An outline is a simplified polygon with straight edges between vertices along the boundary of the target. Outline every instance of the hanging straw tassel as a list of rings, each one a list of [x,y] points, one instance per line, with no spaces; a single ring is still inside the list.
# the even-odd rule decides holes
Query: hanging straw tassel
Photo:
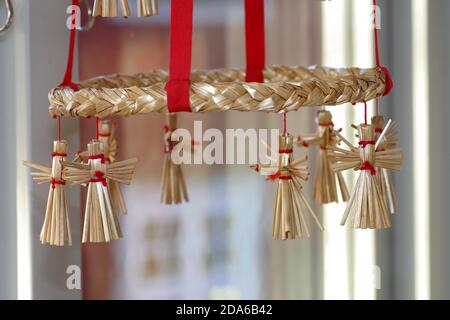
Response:
[[[172,136],[177,126],[177,114],[170,114],[166,116],[166,124],[164,128],[165,132],[164,134],[165,150],[165,157],[163,169],[161,189],[161,202],[167,204],[167,205],[176,204],[189,201],[187,189],[181,165],[173,163],[171,153],[176,144],[181,142],[176,142],[172,141]]]
[[[314,199],[320,204],[326,204],[334,202],[338,202],[338,199],[337,184],[341,192],[342,201],[346,202],[349,198],[349,193],[345,181],[341,172],[334,172],[331,167],[332,163],[332,159],[328,156],[327,147],[330,146],[336,147],[340,142],[336,135],[333,128],[332,116],[330,112],[326,110],[320,110],[317,114],[318,132],[314,135],[297,138],[297,145],[307,147],[311,145],[319,145],[319,154],[317,158],[315,183],[314,186]]]
[[[63,178],[75,185],[80,185],[87,184],[88,188],[82,239],[82,243],[91,242],[107,242],[118,239],[122,236],[118,216],[113,212],[111,199],[108,186],[108,181],[111,180],[130,185],[137,160],[133,159],[108,164],[105,160],[103,152],[103,144],[97,140],[93,140],[88,145],[88,149],[89,157],[88,164],[82,164],[70,162],[64,162]]]
[[[360,174],[353,192],[341,222],[343,226],[350,217],[350,223],[353,228],[364,229],[374,229],[391,228],[391,223],[381,189],[376,176],[377,170],[385,169],[399,171],[401,167],[402,157],[401,149],[394,149],[382,151],[378,149],[379,145],[392,122],[390,121],[377,141],[375,141],[375,132],[373,126],[363,124],[358,127],[358,134],[360,138],[359,148],[354,147],[346,139],[341,139],[349,146],[350,150],[329,147],[329,151],[331,156],[335,157],[336,161],[333,165],[333,170],[340,171],[350,169],[360,170]]]
[[[107,120],[100,120],[99,127],[99,141],[103,143],[105,160],[109,163],[114,163],[116,160],[118,150],[118,146],[116,132],[116,128],[114,124]],[[108,184],[111,198],[112,206],[113,210],[115,214],[127,214],[127,208],[120,188],[119,183],[113,180],[108,179]]]
[[[307,160],[307,156],[293,161],[293,145],[294,139],[291,135],[287,134],[279,137],[279,146],[278,159],[271,164],[267,165],[254,165],[250,167],[264,175],[268,176],[268,180],[278,180],[278,184],[273,221],[273,240],[285,240],[300,239],[304,237],[310,237],[310,230],[308,218],[312,218],[315,222],[318,228],[323,232],[323,227],[307,201],[302,191],[302,187],[299,180],[301,179],[305,181],[308,179],[308,170],[306,166],[302,165]],[[273,150],[267,148],[275,154]]]
[[[100,16],[103,17],[118,17],[118,0],[95,0],[93,8],[93,16],[96,17]],[[127,0],[120,0],[122,12],[122,16],[126,18],[131,15],[131,11]]]
[[[138,16],[141,17],[155,16],[158,15],[158,0],[138,0],[137,4],[138,10]]]
[[[382,169],[377,171],[376,177],[380,186],[381,186],[381,191],[386,204],[388,207],[391,214],[396,214],[398,205],[397,202],[397,198],[393,184],[391,173],[388,169]],[[397,130],[397,124],[393,121],[389,129],[385,134],[379,146],[379,150],[386,150],[391,149],[399,144]],[[371,122],[375,129],[375,138],[378,139],[380,135],[383,131],[384,125],[384,117],[382,116],[379,115],[372,117]]]
[[[51,167],[43,166],[24,161],[23,164],[28,167],[39,171],[30,174],[38,184],[46,183],[50,183],[50,189],[48,197],[45,216],[43,226],[40,235],[40,240],[42,244],[47,244],[57,246],[72,245],[70,222],[68,213],[67,198],[65,188],[65,182],[62,178],[62,161],[66,160],[68,149],[68,145],[66,141],[55,141],[52,156],[53,158]]]

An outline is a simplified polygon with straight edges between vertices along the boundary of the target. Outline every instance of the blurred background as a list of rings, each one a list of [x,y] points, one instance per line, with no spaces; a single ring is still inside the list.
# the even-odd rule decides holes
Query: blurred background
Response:
[[[345,203],[315,208],[326,228],[324,233],[314,232],[309,240],[280,242],[270,240],[275,186],[253,172],[245,165],[196,165],[184,166],[191,202],[177,206],[164,206],[158,203],[162,163],[164,115],[155,114],[115,120],[119,129],[120,159],[137,157],[139,162],[133,186],[123,188],[130,213],[122,219],[124,238],[112,244],[81,246],[79,242],[83,197],[78,188],[69,188],[69,199],[74,245],[69,248],[52,248],[38,243],[48,191],[48,187],[35,185],[21,164],[22,158],[43,164],[48,163],[52,140],[56,138],[56,122],[47,115],[47,91],[61,81],[64,72],[69,32],[65,26],[70,0],[13,1],[15,20],[11,28],[0,35],[0,141],[3,186],[0,193],[0,299],[386,299],[450,299],[449,196],[447,121],[449,117],[446,102],[449,97],[450,68],[446,62],[450,54],[450,2],[445,0],[379,0],[379,28],[382,63],[390,69],[395,84],[393,93],[380,101],[380,113],[397,121],[404,158],[402,173],[394,175],[400,210],[393,218],[393,229],[380,231],[352,230],[339,224]],[[267,64],[373,67],[374,63],[372,0],[266,0],[266,34]],[[116,73],[130,74],[158,68],[168,70],[170,0],[160,0],[159,17],[97,20],[90,31],[78,33],[76,76],[80,79]],[[195,0],[192,67],[198,69],[245,66],[245,49],[243,0]],[[228,112],[208,115],[182,114],[179,127],[192,128],[193,120],[203,120],[203,128],[281,128],[283,116],[248,113]],[[72,153],[83,148],[95,134],[95,120],[62,119],[62,130]],[[330,107],[335,125],[350,139],[355,134],[349,125],[363,121],[362,105]],[[288,131],[296,135],[314,132],[316,108],[306,108],[288,115]],[[70,290],[66,283],[68,266],[80,267],[82,290]],[[296,155],[309,153],[313,176],[315,151],[297,149]],[[350,172],[345,177],[351,190],[356,176]],[[0,1],[0,22],[4,16],[4,5]],[[305,188],[310,198],[312,180]]]

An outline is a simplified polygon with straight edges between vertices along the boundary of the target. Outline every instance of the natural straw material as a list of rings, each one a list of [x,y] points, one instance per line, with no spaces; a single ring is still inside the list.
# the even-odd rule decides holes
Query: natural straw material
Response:
[[[65,190],[65,182],[62,178],[62,163],[66,158],[68,150],[68,146],[66,141],[55,141],[52,156],[53,158],[51,167],[43,166],[24,161],[24,165],[37,171],[30,174],[38,184],[45,183],[50,183],[50,187],[43,226],[40,235],[40,240],[42,244],[47,244],[57,246],[71,245],[72,243],[70,223],[68,211],[66,191]]]
[[[82,242],[107,242],[118,239],[122,236],[118,216],[113,211],[108,182],[110,179],[125,184],[131,184],[132,177],[134,173],[137,160],[133,159],[117,162],[109,164],[105,161],[103,153],[104,148],[101,142],[94,140],[88,144],[88,149],[89,157],[88,164],[83,164],[68,162],[64,162],[63,178],[75,185],[87,185],[88,187],[83,229]]]
[[[310,237],[309,219],[313,219],[320,230],[323,231],[323,227],[306,199],[303,193],[300,179],[306,181],[309,175],[307,166],[302,163],[307,162],[307,157],[300,158],[295,160],[293,158],[293,149],[294,137],[288,134],[279,137],[279,152],[275,153],[269,146],[268,148],[272,155],[277,155],[279,159],[273,159],[271,164],[263,165],[256,165],[250,166],[256,171],[267,176],[269,180],[277,181],[278,185],[275,203],[275,207],[273,221],[273,240],[285,240],[300,239],[306,237]]]
[[[174,147],[178,144],[183,143],[183,141],[175,141],[174,132],[177,128],[177,114],[168,114],[166,117],[166,124],[164,128],[164,150],[165,154],[161,185],[161,203],[169,205],[174,204],[178,204],[189,201],[187,189],[181,165],[173,162],[172,154]],[[191,141],[188,147],[192,148]]]
[[[119,1],[120,1],[120,4],[122,12],[122,16],[126,18],[131,15],[131,11],[127,0],[99,0],[95,0],[93,8],[93,17],[117,17],[119,14]]]
[[[137,8],[138,16],[141,17],[146,17],[158,15],[158,0],[137,0]]]
[[[103,143],[104,149],[103,153],[105,157],[105,161],[109,163],[115,163],[118,151],[118,145],[116,133],[116,125],[108,120],[100,120],[99,125],[99,141]],[[119,214],[127,214],[127,208],[118,182],[110,179],[108,179],[108,184],[114,213]]]
[[[335,147],[341,142],[334,132],[334,125],[332,121],[332,116],[330,111],[324,110],[320,110],[317,114],[317,120],[318,128],[316,134],[307,136],[301,136],[297,138],[297,145],[307,147],[311,145],[319,145],[319,153],[317,158],[315,184],[314,185],[314,199],[320,204],[327,204],[333,202],[338,202],[338,197],[337,186],[339,185],[342,201],[347,202],[349,195],[345,181],[341,172],[334,172],[332,169],[332,159],[328,156],[327,147],[330,146]]]
[[[311,68],[274,66],[264,69],[265,83],[245,83],[245,71],[234,69],[225,69],[213,71],[195,71],[191,73],[191,90],[190,101],[193,112],[212,112],[233,110],[244,111],[257,111],[277,113],[291,111],[308,106],[337,105],[345,103],[358,103],[371,100],[384,94],[386,87],[386,77],[380,68],[364,69],[355,68],[337,69],[318,67]],[[82,117],[98,116],[102,118],[112,115],[119,116],[126,116],[153,112],[168,113],[165,85],[168,78],[168,72],[157,70],[149,73],[130,76],[115,75],[108,77],[100,77],[79,83],[79,92],[68,88],[54,88],[49,94],[50,105],[49,110],[51,115]]]
[[[381,191],[386,204],[390,212],[394,215],[397,211],[397,198],[395,190],[393,185],[392,176],[390,171],[386,169],[382,169],[377,171],[376,177],[380,186],[381,186]],[[390,126],[387,131],[384,135],[379,145],[379,150],[387,150],[395,148],[399,143],[397,129],[397,124],[392,121]],[[380,115],[372,117],[371,122],[375,129],[375,136],[377,140],[380,136],[380,135],[384,128],[384,117]]]
[[[333,164],[334,171],[340,171],[350,169],[361,170],[352,195],[340,224],[344,225],[350,217],[350,224],[353,228],[362,229],[379,229],[391,227],[391,222],[376,174],[377,170],[386,169],[400,171],[402,160],[402,153],[400,149],[393,149],[381,151],[378,147],[392,122],[389,122],[380,136],[375,142],[375,131],[372,125],[361,124],[358,128],[358,133],[360,140],[360,146],[357,148],[351,145],[347,140],[341,140],[349,146],[350,150],[341,149],[341,148],[328,147],[330,155],[337,161]]]

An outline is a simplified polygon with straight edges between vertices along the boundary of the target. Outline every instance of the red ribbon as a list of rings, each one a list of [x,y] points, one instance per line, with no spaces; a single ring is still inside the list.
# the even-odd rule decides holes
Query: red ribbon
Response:
[[[264,82],[263,70],[265,66],[265,41],[264,18],[264,0],[245,0],[245,20],[246,42],[246,82]]]
[[[169,112],[191,112],[190,99],[190,78],[191,66],[192,44],[193,5],[193,0],[171,0],[170,44],[170,58],[169,79],[166,85],[167,101]]]
[[[95,174],[96,178],[91,178],[90,181],[92,183],[102,183],[102,185],[106,187],[107,185],[107,181],[105,177],[105,173],[101,171],[95,171]]]
[[[74,56],[74,52],[76,37],[76,28],[74,25],[70,32],[69,47],[67,63],[65,75],[63,81],[59,85],[59,87],[69,87],[75,91],[79,90],[78,86],[74,83],[72,81],[72,75]],[[79,0],[72,0],[72,7],[79,7]],[[72,17],[75,18],[77,10],[73,9],[72,13]]]
[[[330,123],[319,123],[319,126],[326,127],[334,126],[334,123],[332,122],[328,122]]]
[[[362,170],[370,171],[370,173],[372,176],[376,175],[376,170],[374,166],[368,161],[365,161],[360,167],[359,169]]]
[[[50,181],[50,183],[52,187],[52,189],[55,189],[56,185],[65,185],[65,181],[57,180],[52,177]]]

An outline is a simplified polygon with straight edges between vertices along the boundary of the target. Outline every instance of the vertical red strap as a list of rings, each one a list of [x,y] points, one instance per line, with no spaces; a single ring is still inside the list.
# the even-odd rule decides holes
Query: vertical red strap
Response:
[[[63,82],[58,86],[63,87],[69,87],[73,89],[73,90],[77,90],[79,89],[77,85],[76,84],[72,82],[72,73],[73,67],[74,53],[76,37],[76,31],[77,31],[75,26],[74,25],[70,32],[69,47],[67,63],[66,70]],[[79,7],[79,0],[72,0],[72,6],[75,6]],[[73,18],[75,18],[76,12],[77,12],[73,7],[72,15],[73,13]]]
[[[264,20],[264,0],[245,0],[245,18],[246,40],[246,82],[264,82],[263,71],[265,64],[265,43]]]
[[[374,20],[373,31],[374,29],[374,46],[375,52],[376,66],[382,70],[386,77],[386,88],[384,94],[384,96],[386,96],[390,93],[393,88],[393,81],[390,74],[389,70],[385,67],[381,65],[381,60],[380,56],[379,43],[377,25],[377,12],[378,8],[377,4],[377,0],[373,0]]]
[[[170,44],[170,60],[169,79],[166,85],[167,96],[167,100],[169,112],[191,112],[190,101],[190,78],[191,66],[192,44],[193,5],[193,0],[171,0]]]

